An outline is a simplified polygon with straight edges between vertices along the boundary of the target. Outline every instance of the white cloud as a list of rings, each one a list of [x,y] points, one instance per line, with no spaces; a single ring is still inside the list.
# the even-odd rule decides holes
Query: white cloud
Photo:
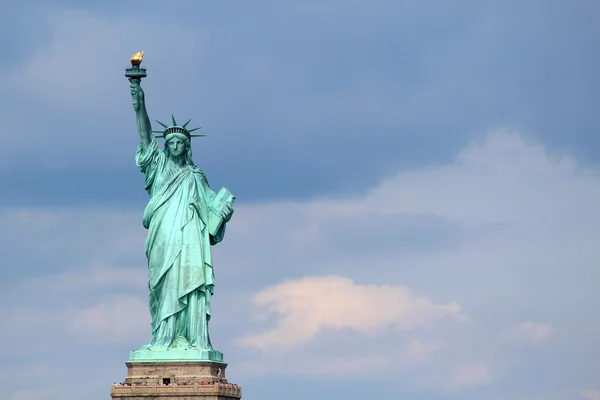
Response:
[[[57,390],[41,389],[36,390],[34,389],[25,389],[23,390],[19,390],[10,394],[9,396],[9,400],[30,400],[51,399],[56,398],[60,396]]]
[[[35,362],[28,364],[17,364],[6,367],[0,368],[0,397],[12,400],[28,400],[51,399],[59,397],[56,391],[50,388],[44,388],[40,387],[40,380],[43,381],[44,377],[52,376],[56,369],[52,362]]]
[[[48,344],[58,335],[61,343],[68,339],[77,339],[81,342],[140,343],[150,338],[150,318],[146,296],[135,297],[127,294],[127,290],[122,288],[119,294],[95,293],[89,298],[92,292],[89,288],[78,294],[69,293],[67,297],[51,305],[39,304],[5,310],[5,322],[8,326],[19,327],[15,330],[5,330],[0,333],[0,340],[13,342],[20,347],[25,345],[28,351],[18,350],[24,355],[30,352],[45,353],[57,343]],[[31,292],[31,298],[37,300],[52,292],[48,291],[40,293]],[[4,348],[2,354],[12,354],[16,348]],[[38,332],[43,329],[45,336],[40,341]]]
[[[574,160],[566,156],[559,157],[548,154],[543,145],[526,140],[521,134],[508,130],[495,130],[486,135],[482,140],[472,143],[461,151],[454,162],[446,165],[409,171],[403,171],[390,178],[384,180],[361,199],[350,199],[340,202],[336,200],[312,203],[310,210],[321,216],[343,216],[367,214],[419,214],[434,215],[467,225],[514,222],[534,222],[539,224],[558,211],[566,211],[570,217],[576,210],[568,208],[573,206],[590,207],[594,198],[600,197],[600,189],[590,184],[599,178],[598,171],[585,169],[577,165]],[[589,197],[582,198],[573,194],[584,191]],[[556,215],[556,222],[565,222],[562,215]]]
[[[346,361],[357,345],[373,356],[396,355],[385,368],[397,371],[443,390],[464,390],[493,381],[521,364],[524,352],[531,352],[530,362],[536,359],[534,349],[522,348],[518,354],[496,341],[499,336],[527,343],[547,342],[555,330],[574,338],[585,333],[552,312],[568,296],[572,307],[586,311],[572,316],[593,313],[594,307],[583,293],[594,293],[595,265],[592,261],[600,256],[597,244],[600,239],[600,176],[597,170],[583,167],[570,157],[550,154],[541,144],[508,130],[496,130],[463,149],[453,163],[400,173],[383,181],[363,196],[343,199],[320,199],[304,203],[283,203],[254,206],[239,213],[240,232],[252,232],[255,225],[261,232],[261,242],[245,242],[237,237],[237,228],[232,224],[229,247],[241,249],[246,259],[237,272],[261,271],[268,264],[279,266],[261,277],[272,286],[256,295],[258,308],[272,312],[262,323],[263,330],[245,335],[240,343],[262,349],[288,346],[284,358],[304,356],[344,358],[344,350],[333,345],[326,332],[352,330],[362,333],[344,342]],[[388,340],[374,339],[370,333],[392,328],[394,317],[390,307],[372,313],[367,322],[353,322],[348,315],[357,315],[334,303],[331,307],[323,298],[347,299],[361,297],[349,289],[338,296],[331,288],[310,291],[302,275],[318,276],[324,272],[348,277],[348,282],[373,282],[376,287],[409,287],[444,304],[455,301],[475,320],[469,324],[457,324],[454,333],[446,334],[449,324],[438,324],[442,329],[400,333]],[[420,364],[412,362],[408,368],[395,360],[409,354],[410,342],[419,340],[431,346],[431,351]],[[546,357],[560,359],[560,348],[546,347]],[[319,369],[308,360],[303,360],[308,372]],[[276,366],[276,356],[269,356],[264,362]],[[233,259],[227,254],[222,254],[227,263]],[[538,318],[544,318],[546,322],[530,322]],[[513,324],[506,332],[502,327]],[[289,275],[298,277],[290,282]]]
[[[549,339],[553,333],[554,329],[550,324],[535,322],[522,322],[506,330],[508,331],[504,334],[504,340],[514,340],[525,341],[533,343],[540,343]]]
[[[46,289],[55,287],[60,291],[83,291],[96,288],[113,287],[121,287],[127,290],[140,289],[147,289],[148,273],[145,265],[140,265],[133,267],[96,267],[89,265],[84,271],[76,270],[70,270],[38,278],[33,278],[28,284],[29,287],[41,288],[43,285]]]
[[[436,321],[448,317],[457,321],[464,321],[468,319],[457,303],[436,304],[424,296],[415,295],[408,287],[385,285],[360,285],[347,278],[336,276],[327,277],[310,277],[286,282],[263,290],[254,297],[255,304],[266,312],[277,313],[276,326],[261,333],[244,337],[239,340],[239,345],[254,347],[262,350],[275,349],[289,349],[303,345],[310,341],[322,330],[351,328],[364,334],[381,334],[388,330],[405,331],[426,328]]]
[[[75,273],[68,279],[78,279],[81,283],[81,274],[93,274],[88,279],[107,280],[112,271],[106,269],[114,268],[118,265],[122,270],[125,259],[128,265],[138,263],[141,271],[145,269],[144,242],[145,229],[141,226],[141,212],[132,212],[116,210],[86,209],[30,209],[22,208],[10,209],[0,209],[0,224],[12,227],[10,233],[5,235],[0,246],[6,260],[19,260],[36,266],[38,275],[56,275],[57,270],[62,271],[69,270]],[[125,276],[130,279],[128,268],[120,274],[116,270],[117,276]],[[35,251],[31,251],[31,243],[36,243]],[[66,279],[55,276],[54,279]]]
[[[125,296],[119,296],[89,307],[78,308],[70,310],[65,317],[71,331],[89,338],[100,338],[104,341],[126,342],[136,340],[149,340],[150,324],[150,318],[147,301],[135,297]]]
[[[468,364],[464,365],[461,365],[452,373],[446,386],[448,390],[457,391],[473,387],[475,387],[492,380],[492,372],[490,366],[483,364]]]
[[[552,332],[556,331],[576,346],[595,348],[584,332],[600,331],[599,323],[589,318],[600,305],[594,296],[597,272],[594,261],[600,257],[600,178],[596,170],[583,168],[570,158],[550,155],[542,146],[515,133],[497,131],[464,149],[453,163],[400,173],[379,183],[365,195],[352,198],[247,205],[240,201],[224,242],[213,249],[217,281],[214,322],[229,318],[225,335],[237,336],[245,347],[229,351],[254,374],[351,376],[364,364],[384,379],[406,379],[407,385],[417,382],[434,390],[464,391],[499,379],[510,383],[512,367],[517,368],[527,351],[527,362],[536,363],[536,347],[521,347],[518,354],[497,339],[504,334],[524,343],[544,342],[544,363],[536,367],[553,372],[564,354]],[[37,262],[55,275],[48,279],[59,287],[79,286],[101,290],[90,297],[69,291],[75,309],[62,302],[61,307],[80,323],[52,328],[48,341],[57,331],[107,343],[140,342],[149,327],[147,320],[128,321],[127,306],[138,315],[148,312],[145,295],[137,300],[129,291],[142,289],[131,267],[119,275],[120,267],[136,265],[133,256],[144,266],[141,209],[131,212],[85,211],[7,210],[0,215],[0,223],[14,228],[0,245],[9,265],[20,259],[26,266]],[[18,323],[44,326],[47,320],[32,296],[18,309],[7,311],[9,321],[13,312],[22,313]],[[39,243],[40,260],[26,250],[31,241]],[[566,298],[573,312],[555,313]],[[271,313],[253,324],[249,317],[263,314],[266,309]],[[565,387],[575,393],[581,383],[565,382]],[[574,362],[571,368],[589,371],[584,363]],[[467,314],[472,318],[468,323],[455,323]],[[260,352],[265,349],[279,348],[279,352]]]
[[[438,342],[425,342],[420,339],[413,339],[406,349],[405,358],[409,362],[417,364],[426,362],[430,359],[432,355],[439,351],[443,346]]]
[[[579,393],[581,397],[583,397],[590,400],[600,400],[600,390],[584,390]]]
[[[9,384],[12,382],[25,380],[29,379],[34,375],[46,374],[51,367],[51,364],[44,362],[36,362],[36,363],[20,365],[14,365],[10,367],[4,367],[0,368],[0,384],[5,385]]]
[[[453,394],[466,391],[489,383],[498,377],[498,371],[494,371],[494,367],[489,363],[473,361],[453,360],[452,363],[443,365],[443,367],[437,367],[433,364],[429,366],[425,373],[418,374],[416,380],[419,387],[426,388]]]

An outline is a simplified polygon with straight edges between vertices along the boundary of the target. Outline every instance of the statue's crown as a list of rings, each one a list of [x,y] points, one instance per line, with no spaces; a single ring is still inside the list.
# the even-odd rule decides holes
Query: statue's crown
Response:
[[[177,124],[176,120],[172,115],[172,125],[169,126],[159,121],[155,121],[165,128],[163,131],[151,131],[154,133],[160,133],[160,135],[155,135],[155,137],[162,137],[166,140],[167,136],[174,133],[184,134],[189,140],[193,137],[202,137],[207,135],[190,134],[190,133],[202,128],[200,127],[191,129],[187,129],[187,125],[190,123],[191,119],[181,126]]]

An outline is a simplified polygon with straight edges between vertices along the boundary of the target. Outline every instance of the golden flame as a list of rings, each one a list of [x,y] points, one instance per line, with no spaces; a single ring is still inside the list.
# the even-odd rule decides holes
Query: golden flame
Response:
[[[134,53],[130,60],[132,65],[140,65],[142,61],[144,55],[144,51]]]

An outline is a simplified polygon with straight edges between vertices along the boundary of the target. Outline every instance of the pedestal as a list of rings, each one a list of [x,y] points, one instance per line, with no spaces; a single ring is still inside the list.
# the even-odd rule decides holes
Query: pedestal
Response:
[[[241,387],[231,383],[226,379],[225,371],[227,364],[220,362],[208,361],[130,361],[126,363],[128,372],[125,382],[120,384],[114,384],[111,388],[111,399],[116,400],[221,400],[242,399]]]

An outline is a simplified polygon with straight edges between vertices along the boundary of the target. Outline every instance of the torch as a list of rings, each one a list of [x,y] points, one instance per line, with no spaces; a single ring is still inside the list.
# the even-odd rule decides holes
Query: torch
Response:
[[[131,68],[126,68],[125,75],[129,80],[133,84],[139,87],[141,82],[141,79],[147,76],[146,69],[141,67],[140,66],[144,55],[144,51],[143,51],[133,54],[130,60],[131,64]],[[137,96],[133,100],[133,104],[136,110],[139,104]]]

